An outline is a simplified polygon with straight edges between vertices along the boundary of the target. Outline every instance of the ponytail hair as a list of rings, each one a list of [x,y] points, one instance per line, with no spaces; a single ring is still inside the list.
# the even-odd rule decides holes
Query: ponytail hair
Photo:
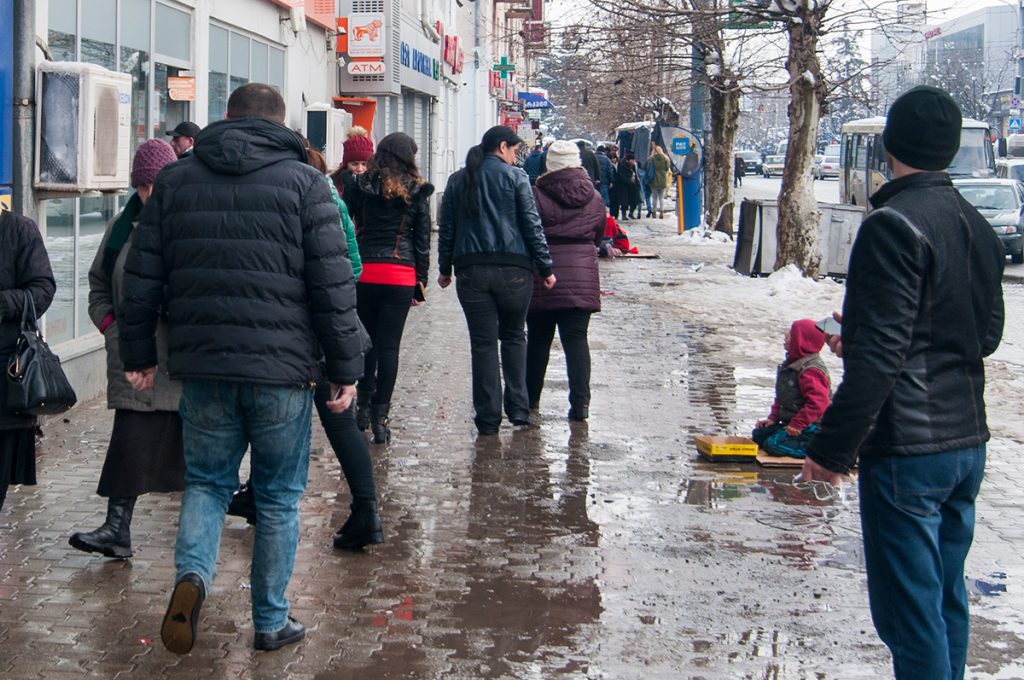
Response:
[[[479,169],[485,157],[497,151],[503,142],[510,147],[520,145],[525,142],[509,127],[500,125],[492,127],[484,133],[480,144],[471,147],[466,156],[465,168],[463,172],[464,179],[465,197],[461,206],[468,216],[473,217],[479,213]]]

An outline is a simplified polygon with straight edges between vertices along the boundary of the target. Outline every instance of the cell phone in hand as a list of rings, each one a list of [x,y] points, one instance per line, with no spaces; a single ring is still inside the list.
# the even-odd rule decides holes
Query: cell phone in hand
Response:
[[[828,335],[837,336],[841,336],[841,324],[832,317],[830,316],[816,322],[815,326],[824,333]]]

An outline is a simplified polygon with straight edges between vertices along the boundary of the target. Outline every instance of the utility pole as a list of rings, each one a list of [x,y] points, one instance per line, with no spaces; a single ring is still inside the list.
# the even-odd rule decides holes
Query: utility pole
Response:
[[[12,171],[13,181],[12,208],[17,212],[38,222],[37,205],[34,192],[32,170],[34,163],[35,104],[34,99],[34,64],[36,0],[19,0],[14,2],[13,27],[13,54],[14,72],[13,76],[14,104]]]

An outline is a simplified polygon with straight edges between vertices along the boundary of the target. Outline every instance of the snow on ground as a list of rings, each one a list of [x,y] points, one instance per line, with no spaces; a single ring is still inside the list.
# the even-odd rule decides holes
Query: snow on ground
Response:
[[[658,303],[677,308],[686,324],[702,329],[708,346],[717,348],[718,359],[735,361],[737,366],[763,366],[771,371],[759,371],[758,384],[774,377],[773,367],[783,358],[783,335],[793,320],[801,318],[821,319],[841,309],[845,284],[830,279],[812,280],[805,278],[792,266],[767,277],[753,278],[741,275],[731,270],[735,244],[719,232],[706,239],[702,231],[695,230],[680,236],[676,234],[674,219],[624,224],[633,244],[643,252],[660,254],[662,260],[634,260],[638,276],[651,278],[651,286],[660,286],[664,293]],[[1024,392],[1024,284],[1004,284],[1006,319],[1002,345],[986,362],[987,380],[986,400],[992,435],[1024,443],[1024,419],[1018,414],[1017,401]],[[825,350],[823,357],[831,372],[834,386],[842,380],[842,362]]]

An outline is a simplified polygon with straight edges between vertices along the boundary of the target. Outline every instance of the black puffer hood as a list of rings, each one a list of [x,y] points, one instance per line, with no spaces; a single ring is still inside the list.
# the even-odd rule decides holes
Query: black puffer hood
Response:
[[[206,165],[220,174],[233,175],[243,175],[284,160],[296,160],[306,163],[307,156],[301,141],[296,134],[281,124],[258,118],[244,118],[217,121],[207,126],[197,136],[193,153]]]
[[[360,190],[370,195],[384,199],[384,193],[383,183],[379,171],[375,170],[371,170],[355,177],[355,181]],[[433,185],[428,182],[421,185],[413,181],[409,180],[404,183],[413,200],[426,200],[434,193],[435,189]]]
[[[591,200],[594,193],[594,184],[587,172],[582,168],[567,168],[542,175],[537,180],[537,187],[560,205],[569,208],[578,208],[584,206]]]

